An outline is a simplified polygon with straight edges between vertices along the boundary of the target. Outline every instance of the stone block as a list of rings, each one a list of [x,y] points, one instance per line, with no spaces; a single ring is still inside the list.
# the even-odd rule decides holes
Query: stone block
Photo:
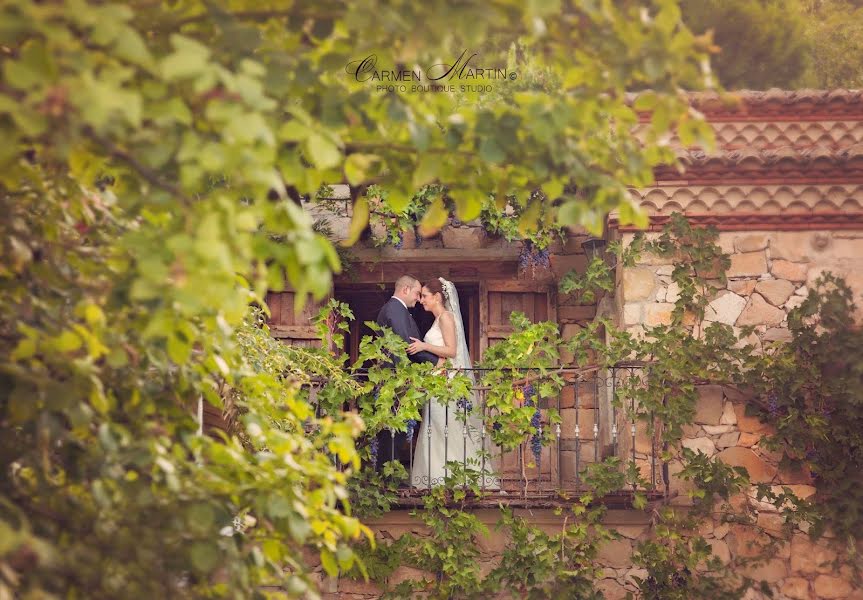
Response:
[[[807,280],[808,265],[801,263],[792,262],[785,260],[772,260],[770,268],[770,272],[778,279],[783,279],[795,282],[803,282]]]
[[[644,319],[643,314],[643,304],[639,303],[627,303],[623,309],[623,317],[625,325],[634,325],[642,323]]]
[[[796,573],[813,574],[817,573],[828,574],[835,572],[832,563],[837,559],[837,552],[828,545],[828,540],[822,538],[814,542],[805,535],[795,535],[791,542],[791,569]]]
[[[722,416],[720,419],[720,424],[725,425],[734,425],[737,423],[737,419],[736,414],[734,410],[734,406],[732,402],[727,401],[724,403]]]
[[[375,597],[379,597],[384,591],[372,581],[367,582],[361,579],[352,579],[343,577],[338,579],[338,594],[360,594],[369,595]]]
[[[770,255],[772,259],[782,259],[797,262],[807,262],[811,260],[814,255],[814,249],[812,244],[814,240],[812,232],[776,232],[770,246]]]
[[[817,598],[832,599],[844,598],[852,592],[852,587],[849,581],[843,578],[827,575],[820,575],[813,581],[813,587]]]
[[[727,540],[730,549],[735,558],[751,558],[761,556],[763,551],[771,542],[770,537],[762,533],[755,526],[739,524],[732,524],[729,529],[729,533]]]
[[[624,539],[609,540],[601,545],[596,559],[597,563],[603,566],[615,568],[623,568],[631,566],[632,543],[628,539]]]
[[[434,581],[435,575],[426,571],[406,566],[398,566],[389,577],[387,581],[390,587],[394,587],[403,582],[408,581],[421,581],[424,579],[427,581]]]
[[[705,320],[714,321],[730,325],[734,325],[746,306],[746,300],[742,297],[733,292],[727,292],[711,301],[706,308],[705,313]]]
[[[772,481],[776,474],[776,468],[766,462],[750,449],[736,446],[727,448],[719,453],[717,457],[725,463],[731,466],[737,466],[746,468],[750,478],[753,483],[766,483]]]
[[[667,303],[654,303],[645,305],[645,324],[649,326],[666,325],[670,325],[672,318],[672,312],[674,309],[674,305]]]
[[[643,268],[623,268],[622,283],[623,300],[627,303],[647,300],[651,298],[656,286],[654,273],[651,269]]]
[[[624,600],[627,596],[627,591],[625,587],[619,583],[616,579],[607,578],[600,581],[596,584],[596,590],[607,600]]]
[[[717,557],[724,564],[728,564],[731,559],[730,551],[726,542],[720,539],[708,539],[707,542],[711,547],[713,555]]]
[[[713,441],[707,437],[700,437],[696,438],[689,438],[682,440],[681,445],[697,453],[701,453],[709,457],[711,457],[716,454],[716,447]]]
[[[671,303],[675,303],[679,299],[680,291],[680,286],[676,283],[670,283],[666,291],[665,302]]]
[[[746,296],[752,293],[758,281],[751,279],[736,279],[734,280],[729,280],[727,286],[728,289],[733,292],[740,295]]]
[[[783,305],[793,293],[795,286],[789,281],[782,279],[772,279],[758,282],[754,290],[762,295],[770,304],[778,307]]]
[[[501,554],[504,550],[509,541],[509,536],[505,530],[498,530],[490,526],[486,532],[477,536],[477,544],[481,552],[488,554]]]
[[[764,563],[754,566],[747,567],[743,569],[744,574],[748,575],[756,581],[765,581],[769,583],[776,583],[787,577],[788,573],[788,567],[786,561],[779,558],[773,558]]]
[[[783,328],[769,328],[762,337],[763,342],[790,342],[792,338],[791,332],[787,329]]]
[[[720,450],[738,445],[738,442],[741,435],[739,431],[734,431],[721,435],[716,441],[716,445]]]
[[[742,433],[762,434],[768,431],[768,425],[755,416],[750,416],[746,414],[746,405],[742,403],[734,403],[734,408],[736,415],[738,428]]]
[[[757,293],[753,293],[750,297],[749,301],[737,320],[736,325],[740,327],[750,325],[765,325],[771,327],[781,324],[786,315],[784,311],[767,303],[762,296]]]
[[[696,404],[696,410],[694,422],[699,424],[714,425],[718,425],[720,421],[723,411],[723,392],[721,386],[713,385],[705,385],[698,388],[698,398]]]
[[[587,265],[587,258],[583,255],[551,255],[550,259],[552,272],[558,280],[573,269],[579,273],[584,273]]]
[[[748,277],[759,276],[768,271],[765,251],[748,252],[733,254],[731,257],[731,263],[726,275],[731,278],[738,277]]]
[[[718,425],[705,425],[703,428],[706,434],[713,436],[716,436],[728,433],[734,428],[730,425],[720,424]],[[724,407],[723,409],[723,415],[724,413]]]
[[[736,251],[742,253],[754,252],[766,249],[768,247],[769,239],[768,235],[764,233],[759,233],[755,234],[751,234],[735,238],[734,245]]]
[[[781,589],[781,593],[792,600],[809,600],[811,597],[808,580],[801,577],[788,577],[783,582]]]
[[[722,524],[715,526],[713,530],[713,537],[717,539],[723,539],[728,533],[730,529],[728,523],[722,523]]]
[[[448,226],[441,229],[441,237],[444,248],[472,250],[484,247],[487,237],[484,229],[480,227],[458,227]]]

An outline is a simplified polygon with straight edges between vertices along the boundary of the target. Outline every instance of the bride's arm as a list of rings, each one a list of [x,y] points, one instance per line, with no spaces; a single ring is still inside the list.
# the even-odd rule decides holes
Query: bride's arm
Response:
[[[442,358],[454,358],[457,352],[455,319],[451,313],[445,312],[439,318],[439,323],[443,337],[444,345],[440,346],[430,344],[415,338],[409,338],[413,341],[408,345],[408,354],[414,354],[424,350],[432,353]]]

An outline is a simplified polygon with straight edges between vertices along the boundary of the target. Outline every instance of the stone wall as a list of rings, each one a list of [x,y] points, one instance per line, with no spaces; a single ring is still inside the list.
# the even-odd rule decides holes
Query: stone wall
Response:
[[[710,301],[705,321],[729,324],[739,334],[743,326],[754,326],[754,333],[744,341],[763,348],[766,343],[789,340],[787,313],[802,302],[817,278],[826,270],[844,278],[854,292],[858,322],[863,320],[863,231],[762,231],[720,232],[719,245],[732,257],[726,286]],[[796,531],[790,539],[783,537],[781,516],[772,505],[756,502],[754,486],[747,496],[734,499],[737,507],[753,509],[754,525],[705,522],[701,531],[722,561],[735,561],[735,572],[766,580],[779,598],[863,598],[863,590],[853,588],[851,574],[846,566],[837,572],[829,563],[843,552],[828,537],[812,543],[804,531]],[[746,415],[746,398],[736,391],[718,386],[701,386],[695,421],[684,429],[683,446],[748,470],[753,483],[770,483],[777,492],[786,485],[803,499],[815,493],[809,473],[783,471],[778,468],[779,455],[762,447],[761,438],[771,431],[770,426]],[[671,262],[647,254],[637,266],[619,271],[616,305],[619,324],[635,334],[643,334],[644,327],[668,323],[679,289],[671,280]],[[749,566],[737,564],[758,554],[771,540],[779,542],[769,561]],[[676,460],[669,465],[677,504],[685,504],[686,486],[673,476],[682,468]],[[632,234],[622,235],[624,244],[631,242]]]
[[[819,275],[826,271],[842,276],[854,291],[859,317],[863,317],[863,231],[754,231],[750,232],[724,232],[720,233],[719,246],[732,257],[726,289],[718,293],[707,308],[706,321],[730,324],[738,334],[742,326],[755,326],[755,332],[747,342],[758,344],[788,340],[787,312],[800,304]],[[620,270],[617,298],[620,325],[634,332],[642,331],[643,327],[669,323],[673,306],[679,291],[671,279],[671,261],[647,255],[638,266]],[[623,234],[624,243],[630,242],[634,234]]]

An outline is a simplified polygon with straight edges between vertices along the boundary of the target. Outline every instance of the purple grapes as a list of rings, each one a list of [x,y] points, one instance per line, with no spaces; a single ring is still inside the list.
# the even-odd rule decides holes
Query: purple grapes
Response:
[[[535,433],[531,436],[531,449],[537,461],[540,457],[542,446],[540,431],[542,423],[541,418],[541,412],[537,401],[535,404],[534,398],[535,390],[532,384],[526,384],[523,388],[525,399],[525,405],[531,407],[536,407],[531,419],[530,425],[535,429]]]
[[[531,448],[536,460],[539,460],[542,447],[542,442],[540,433],[541,425],[541,415],[539,407],[537,406],[531,419],[531,425],[536,431],[531,438]]]
[[[398,241],[393,246],[397,249],[402,249],[404,244],[404,237],[403,232],[399,231],[398,234]]]
[[[774,417],[778,416],[779,412],[778,399],[777,395],[775,391],[771,391],[768,395],[768,412],[770,416]]]
[[[407,422],[407,436],[409,440],[413,437],[415,431],[418,424],[418,421],[414,419],[409,419]]]
[[[529,268],[533,273],[537,268],[546,269],[550,268],[550,255],[548,249],[537,249],[535,245],[529,241],[525,241],[519,256],[519,270],[524,271]]]
[[[376,465],[378,458],[378,440],[376,437],[371,439],[370,444],[370,459],[372,465]]]
[[[467,399],[464,398],[457,401],[457,407],[465,412],[472,412],[472,403]]]

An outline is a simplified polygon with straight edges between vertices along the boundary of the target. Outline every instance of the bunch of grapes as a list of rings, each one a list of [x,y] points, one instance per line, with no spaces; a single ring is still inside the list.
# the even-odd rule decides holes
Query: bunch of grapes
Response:
[[[536,432],[531,438],[531,449],[536,460],[539,460],[542,448],[542,440],[539,432],[541,425],[541,417],[540,410],[537,406],[531,420],[531,426],[535,428]]]
[[[372,465],[377,465],[378,453],[378,441],[377,437],[371,439],[370,444],[370,459]]]
[[[407,422],[407,434],[408,440],[412,439],[415,431],[418,424],[418,421],[414,419],[409,419]]]
[[[541,413],[538,404],[534,402],[533,398],[535,390],[532,384],[527,384],[523,387],[525,398],[525,406],[536,407],[530,423],[535,430],[535,432],[531,438],[531,448],[536,460],[539,460],[542,447],[542,440],[539,432],[541,425]]]
[[[462,410],[466,413],[472,412],[472,404],[467,398],[462,398],[457,401],[457,407]]]
[[[523,272],[529,268],[532,273],[538,268],[545,269],[550,268],[550,257],[548,249],[537,249],[531,242],[526,241],[523,246],[519,256],[519,270]]]
[[[779,415],[778,397],[775,391],[771,391],[768,395],[768,411],[771,417],[775,417]]]
[[[398,234],[398,241],[394,244],[394,248],[398,249],[402,249],[404,244],[404,239],[403,232],[399,231]]]

